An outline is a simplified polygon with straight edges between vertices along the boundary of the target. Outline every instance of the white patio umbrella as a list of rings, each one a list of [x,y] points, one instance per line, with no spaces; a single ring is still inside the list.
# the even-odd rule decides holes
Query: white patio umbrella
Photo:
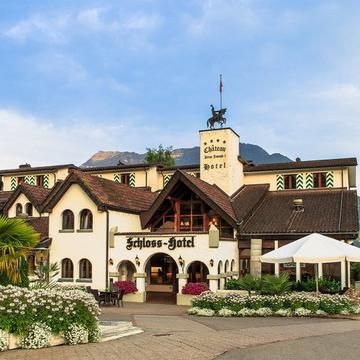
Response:
[[[348,261],[349,262],[360,262],[360,248],[355,247],[329,237],[317,233],[313,233],[300,239],[272,251],[260,257],[261,262],[280,264],[292,262],[299,263],[311,263],[316,264]],[[318,286],[318,266],[315,266],[316,285]]]

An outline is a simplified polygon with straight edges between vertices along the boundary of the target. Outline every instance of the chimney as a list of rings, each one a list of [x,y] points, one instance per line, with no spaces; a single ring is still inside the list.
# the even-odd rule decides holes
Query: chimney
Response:
[[[31,165],[27,163],[23,164],[21,164],[19,165],[19,169],[27,168],[31,168]]]
[[[293,207],[295,211],[304,211],[303,200],[304,199],[298,198],[293,200]]]

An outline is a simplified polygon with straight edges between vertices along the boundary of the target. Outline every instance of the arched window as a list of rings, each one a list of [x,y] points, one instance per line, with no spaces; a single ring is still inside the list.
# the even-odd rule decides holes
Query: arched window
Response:
[[[62,215],[62,229],[67,230],[73,230],[74,228],[74,215],[72,211],[70,210],[65,210]]]
[[[68,258],[66,258],[62,260],[61,265],[61,277],[64,278],[73,278],[73,262]]]
[[[18,215],[22,214],[23,210],[22,204],[18,203],[16,205],[16,216],[20,216]]]
[[[188,282],[196,282],[194,283],[201,282],[208,283],[207,274],[208,276],[209,272],[208,268],[203,262],[199,261],[193,261],[189,266],[187,271],[188,275],[189,273]]]
[[[80,229],[89,229],[89,230],[93,228],[93,217],[91,211],[87,209],[83,209],[80,213]]]
[[[31,203],[27,203],[25,206],[25,211],[28,216],[33,216],[33,205]]]
[[[79,278],[82,279],[91,279],[92,277],[92,266],[91,262],[87,259],[83,259],[81,260],[80,261]]]

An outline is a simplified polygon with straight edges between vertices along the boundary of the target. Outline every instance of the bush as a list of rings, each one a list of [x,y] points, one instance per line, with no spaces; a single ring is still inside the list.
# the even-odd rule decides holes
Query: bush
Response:
[[[20,344],[23,349],[36,349],[45,347],[49,346],[50,342],[51,334],[51,328],[45,324],[40,322],[36,322],[29,327],[25,335],[23,335],[20,341]]]
[[[279,295],[290,291],[292,287],[292,283],[289,280],[289,274],[285,272],[283,273],[282,273],[278,276],[269,275],[265,275],[262,279],[261,288],[260,292],[263,294],[272,295]]]
[[[12,286],[4,287],[0,285],[0,328],[10,333],[26,336],[34,323],[41,323],[49,327],[54,335],[65,332],[71,324],[77,324],[81,325],[90,332],[96,332],[98,325],[99,306],[92,295],[83,291],[55,289],[46,290],[42,289],[34,290]]]
[[[243,290],[240,288],[241,284],[241,279],[231,279],[226,282],[225,287],[226,290]]]
[[[1,329],[0,332],[0,351],[5,351],[8,347],[8,340],[6,335]]]
[[[124,294],[136,293],[138,290],[136,287],[135,283],[131,281],[117,281],[113,283],[113,286],[118,290],[122,290]]]
[[[239,290],[244,290],[248,291],[249,295],[252,291],[259,292],[262,286],[262,279],[258,277],[254,277],[254,276],[250,274],[246,274],[245,276],[239,279]]]
[[[89,342],[88,341],[89,334],[85,327],[84,326],[77,324],[71,324],[68,329],[64,332],[64,337],[68,344],[73,345],[85,343]]]
[[[196,283],[188,282],[187,284],[183,286],[182,290],[182,294],[196,295],[200,295],[200,294],[209,290],[208,285],[205,283],[201,283],[203,282]]]
[[[318,282],[319,290],[321,293],[325,293],[332,294],[339,293],[341,289],[341,284],[339,281],[332,279],[324,278],[320,278]],[[316,282],[314,278],[311,278],[305,281],[299,281],[293,284],[293,290],[298,291],[312,292],[316,291]]]

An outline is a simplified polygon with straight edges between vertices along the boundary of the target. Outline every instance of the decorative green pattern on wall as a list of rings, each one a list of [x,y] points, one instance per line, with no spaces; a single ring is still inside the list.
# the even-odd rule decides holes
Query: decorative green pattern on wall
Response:
[[[303,176],[303,174],[297,174],[296,177],[296,189],[303,189],[304,185]]]
[[[330,188],[334,187],[334,173],[332,172],[327,172],[326,175],[326,187],[330,187]]]
[[[36,185],[36,179],[34,175],[29,175],[25,176],[24,180],[26,184],[32,185]]]
[[[115,173],[114,176],[114,181],[116,182],[120,182],[121,181],[121,177],[119,173]]]
[[[310,189],[313,188],[313,174],[311,173],[307,173],[306,176],[306,189]]]
[[[49,188],[49,178],[50,178],[49,174],[45,174],[44,176],[43,183],[43,187],[45,188]]]
[[[17,185],[17,178],[15,177],[11,177],[10,184],[11,191],[16,189]]]
[[[135,187],[135,173],[130,173],[129,180],[129,186],[134,187]]]
[[[170,180],[172,176],[173,175],[163,175],[163,187],[165,187]]]
[[[276,183],[277,185],[277,190],[284,190],[284,179],[283,175],[277,175]]]

